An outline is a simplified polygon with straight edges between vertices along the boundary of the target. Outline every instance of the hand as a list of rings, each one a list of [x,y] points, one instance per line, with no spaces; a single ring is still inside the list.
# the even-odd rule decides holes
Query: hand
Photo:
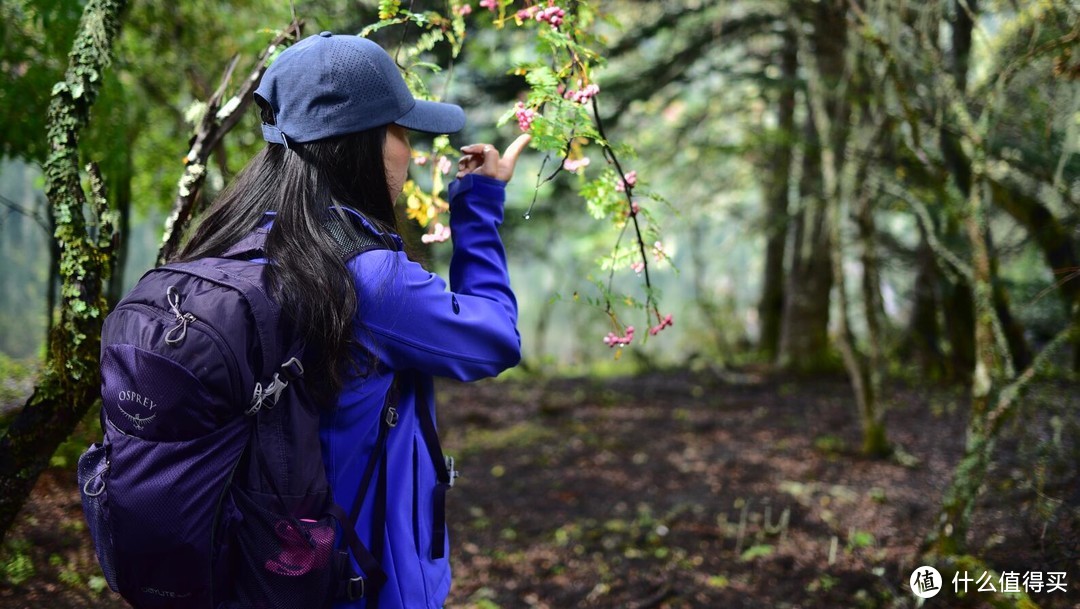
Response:
[[[497,179],[508,183],[512,177],[518,157],[527,145],[531,138],[530,134],[523,134],[510,144],[501,157],[499,153],[493,146],[485,144],[474,144],[465,146],[460,149],[465,154],[459,161],[458,166],[459,170],[455,177],[460,178],[469,173],[474,173]]]

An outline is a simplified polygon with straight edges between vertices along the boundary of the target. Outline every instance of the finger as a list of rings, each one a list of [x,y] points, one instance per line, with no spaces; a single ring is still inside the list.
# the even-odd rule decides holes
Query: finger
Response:
[[[527,133],[521,135],[510,144],[503,155],[503,159],[509,162],[511,167],[515,164],[519,155],[523,151],[530,141],[532,136]]]
[[[460,159],[458,163],[458,167],[466,172],[473,171],[482,164],[482,159],[476,155],[472,154],[467,154]]]
[[[495,177],[506,182],[510,181],[513,175],[517,160],[520,154],[528,144],[531,139],[530,134],[523,134],[510,144],[499,164],[499,170]]]

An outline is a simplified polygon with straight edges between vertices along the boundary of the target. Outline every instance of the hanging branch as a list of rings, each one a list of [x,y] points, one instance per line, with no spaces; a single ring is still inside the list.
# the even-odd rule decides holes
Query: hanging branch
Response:
[[[600,142],[605,156],[616,168],[618,174],[625,185],[624,192],[627,203],[627,209],[628,217],[633,225],[641,259],[646,293],[646,310],[652,306],[658,321],[662,321],[657,305],[653,296],[648,264],[646,248],[632,196],[633,185],[626,182],[626,175],[616,154],[608,142],[602,119],[599,112],[597,98],[593,97],[591,101],[594,120],[600,137]],[[611,313],[611,305],[610,298],[605,297],[607,304],[607,311]],[[609,277],[609,288],[613,276]],[[616,249],[619,245],[617,240]]]
[[[223,103],[233,73],[239,61],[239,55],[233,57],[221,79],[218,88],[208,101],[206,109],[195,133],[190,150],[184,158],[185,170],[179,182],[178,193],[172,211],[166,220],[163,241],[158,255],[157,264],[163,264],[176,254],[186,225],[191,216],[207,175],[206,163],[213,150],[219,146],[223,139],[240,121],[253,100],[253,93],[258,86],[268,65],[266,60],[283,44],[300,38],[304,22],[295,18],[260,54],[254,67],[238,93]]]

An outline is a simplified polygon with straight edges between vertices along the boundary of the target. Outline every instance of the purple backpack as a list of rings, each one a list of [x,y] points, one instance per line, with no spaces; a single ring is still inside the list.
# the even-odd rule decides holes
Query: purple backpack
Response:
[[[321,454],[318,410],[304,386],[302,344],[265,288],[263,248],[267,231],[260,228],[220,257],[166,265],[147,272],[104,321],[101,350],[103,442],[92,445],[80,459],[78,475],[84,510],[106,582],[136,608],[291,607],[327,607],[335,600],[375,596],[386,578],[375,556],[356,538],[354,522],[331,498]],[[333,222],[329,226],[345,259],[364,251],[386,247],[364,230],[350,231]],[[381,456],[385,462],[385,437],[396,416],[396,392],[392,389],[384,407]],[[352,572],[348,551],[361,567],[362,574]],[[362,498],[371,475],[365,476]]]

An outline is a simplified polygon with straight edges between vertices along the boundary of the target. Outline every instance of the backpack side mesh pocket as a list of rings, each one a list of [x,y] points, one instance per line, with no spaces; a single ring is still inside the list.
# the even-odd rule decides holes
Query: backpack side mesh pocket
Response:
[[[95,551],[106,582],[113,591],[118,591],[116,576],[115,555],[111,528],[109,524],[108,507],[107,479],[109,464],[106,445],[95,442],[80,458],[78,463],[77,476],[83,509],[95,547]]]

